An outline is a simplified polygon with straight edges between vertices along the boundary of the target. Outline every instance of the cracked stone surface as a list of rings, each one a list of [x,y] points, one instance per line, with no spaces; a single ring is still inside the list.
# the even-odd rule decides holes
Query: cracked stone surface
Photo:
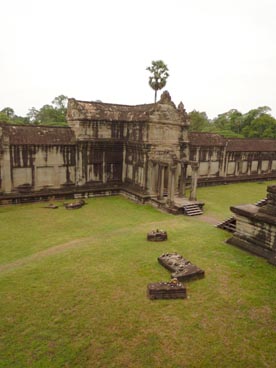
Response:
[[[176,278],[180,281],[186,281],[203,278],[205,276],[205,272],[197,266],[193,264],[182,256],[177,253],[165,253],[158,257],[158,262],[167,269],[172,272],[171,277]]]

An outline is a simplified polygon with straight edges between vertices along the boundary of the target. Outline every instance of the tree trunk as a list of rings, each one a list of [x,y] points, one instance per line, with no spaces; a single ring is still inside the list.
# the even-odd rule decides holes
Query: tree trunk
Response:
[[[155,90],[155,104],[157,100],[157,90]]]

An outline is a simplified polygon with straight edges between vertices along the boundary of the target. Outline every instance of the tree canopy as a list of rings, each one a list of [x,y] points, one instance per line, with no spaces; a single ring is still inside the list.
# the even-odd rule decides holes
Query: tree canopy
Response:
[[[161,60],[156,60],[158,61],[152,61],[152,62],[151,66],[147,67],[146,70],[147,70],[152,74],[149,78],[149,84],[151,88],[155,91],[155,95],[154,100],[156,104],[157,98],[157,91],[160,90],[165,87],[168,76],[169,78],[168,68],[166,64]]]
[[[276,139],[276,120],[270,113],[271,109],[266,106],[255,108],[244,114],[235,109],[232,109],[227,112],[220,114],[212,120],[209,120],[205,112],[201,112],[194,110],[189,113],[190,125],[190,130],[192,131],[211,132],[220,134],[226,137],[232,138],[236,137],[243,138],[271,138]]]
[[[59,126],[62,125],[67,125],[66,118],[67,108],[67,104],[68,98],[63,95],[55,97],[51,104],[43,105],[39,110],[34,107],[30,108],[28,113],[26,117],[17,116],[12,108],[6,107],[0,111],[0,121],[3,122],[13,124],[24,124],[47,125]]]
[[[209,119],[206,113],[195,110],[191,111],[188,115],[190,123],[189,131],[216,133],[228,138],[271,138],[276,139],[276,120],[271,114],[271,109],[267,106],[262,106],[251,110],[243,114],[236,109],[232,109],[219,115],[213,119]],[[26,117],[16,115],[12,107],[4,107],[0,112],[0,121],[9,124],[31,124],[40,125],[63,126],[67,126],[66,118],[68,98],[64,95],[59,95],[52,100],[51,104],[45,104],[39,109],[34,107],[30,108]],[[155,87],[155,92],[165,86],[168,73],[166,72],[165,80],[161,84],[161,79],[155,83],[152,78],[150,80]],[[146,68],[154,73],[151,68]],[[152,63],[159,63],[159,61]]]

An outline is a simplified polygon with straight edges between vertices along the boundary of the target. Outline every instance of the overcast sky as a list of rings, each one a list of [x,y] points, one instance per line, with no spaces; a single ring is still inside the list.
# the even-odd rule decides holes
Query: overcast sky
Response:
[[[18,115],[25,115],[32,106],[39,108],[61,94],[83,100],[100,100],[104,102],[134,105],[153,102],[154,93],[148,84],[149,72],[145,69],[154,60],[162,59],[168,66],[170,74],[166,87],[176,105],[182,100],[187,111],[196,110],[205,111],[210,118],[234,108],[244,113],[253,108],[266,105],[272,107],[272,114],[276,117],[276,0],[108,0],[2,0],[0,6],[1,11],[0,32],[0,110],[8,106],[13,108]]]

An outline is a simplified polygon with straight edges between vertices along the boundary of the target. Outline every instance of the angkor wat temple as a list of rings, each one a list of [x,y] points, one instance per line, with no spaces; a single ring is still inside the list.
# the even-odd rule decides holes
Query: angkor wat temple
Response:
[[[142,202],[149,202],[172,209],[177,198],[189,198],[195,201],[197,184],[203,185],[251,180],[276,179],[276,140],[268,139],[227,139],[217,134],[189,132],[189,123],[187,114],[182,103],[177,106],[172,102],[168,92],[164,92],[158,103],[132,106],[82,101],[68,99],[68,127],[26,126],[0,124],[0,203],[10,203],[54,197],[107,195],[120,193]]]

